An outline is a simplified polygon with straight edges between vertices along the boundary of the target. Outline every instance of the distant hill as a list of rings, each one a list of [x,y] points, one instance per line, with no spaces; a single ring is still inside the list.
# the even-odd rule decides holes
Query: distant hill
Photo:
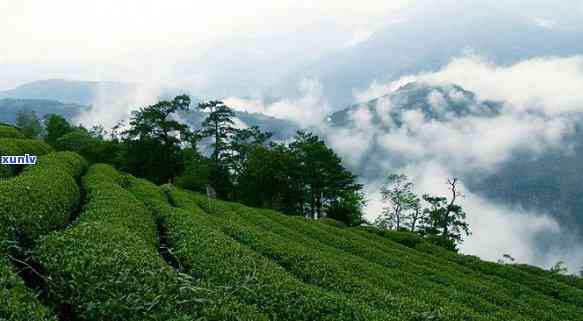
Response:
[[[24,84],[10,90],[0,92],[0,97],[22,99],[40,99],[53,100],[68,103],[83,105],[91,105],[100,93],[103,93],[113,97],[122,95],[135,88],[135,85],[124,83],[114,82],[77,81],[58,79],[49,79],[36,81]]]
[[[16,99],[6,98],[4,99],[0,99],[0,122],[6,122],[4,123],[14,124],[16,120],[16,116],[19,111],[34,111],[39,118],[43,117],[47,114],[59,114],[70,120],[81,112],[89,109],[90,107],[72,103],[63,103],[58,101],[43,99]]]
[[[574,114],[570,116],[576,123],[574,131],[564,137],[561,146],[551,146],[537,150],[516,146],[505,160],[491,168],[476,168],[472,170],[465,168],[458,168],[458,173],[464,184],[470,191],[498,204],[514,206],[537,213],[546,213],[554,218],[567,229],[576,232],[578,237],[583,238],[583,169],[583,116]],[[403,128],[402,118],[405,113],[413,111],[417,112],[428,122],[432,121],[442,125],[471,116],[473,120],[494,121],[504,110],[505,106],[503,102],[487,101],[478,100],[475,94],[456,85],[432,85],[420,83],[411,83],[387,95],[360,104],[356,104],[330,115],[328,122],[333,130],[358,129],[358,111],[367,110],[370,116],[372,127],[363,129],[375,133],[375,137],[392,132],[409,129]],[[367,181],[378,179],[380,173],[385,173],[387,164],[391,164],[396,168],[411,165],[416,158],[415,151],[410,152],[406,149],[398,153],[389,153],[382,142],[375,138],[358,164],[353,164],[351,169]],[[401,136],[393,136],[397,144],[407,144]],[[457,147],[458,153],[465,153],[465,148],[472,149],[480,146]],[[436,142],[446,142],[449,137],[436,137]],[[426,157],[451,157],[431,154]],[[562,146],[569,146],[568,151],[561,149]],[[574,235],[562,235],[568,237]]]
[[[72,120],[81,113],[90,109],[95,100],[99,99],[101,104],[118,108],[127,108],[136,106],[120,106],[121,97],[131,96],[138,88],[136,84],[132,84],[113,82],[102,82],[59,80],[40,80],[19,86],[11,90],[0,92],[0,122],[14,123],[17,111],[35,111],[39,117],[52,113],[63,115],[67,119]],[[259,126],[264,130],[274,132],[274,139],[283,140],[293,136],[298,127],[292,122],[258,113],[236,112],[237,116],[244,126]],[[182,116],[192,127],[197,127],[205,117],[205,113],[198,111],[195,107],[198,102],[197,97],[193,97],[193,105],[190,111]],[[163,89],[158,99],[169,99],[182,91],[175,89]],[[155,99],[150,103],[155,103]]]

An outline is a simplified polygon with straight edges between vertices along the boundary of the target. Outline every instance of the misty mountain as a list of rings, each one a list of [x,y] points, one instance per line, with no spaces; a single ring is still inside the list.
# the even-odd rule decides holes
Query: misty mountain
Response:
[[[471,153],[481,147],[473,145],[469,139],[453,149],[453,155],[446,151],[432,150],[427,153],[411,147],[419,132],[412,128],[415,123],[452,128],[453,124],[474,124],[481,121],[482,126],[505,116],[504,111],[508,106],[501,102],[479,100],[474,93],[456,85],[432,85],[420,83],[410,83],[387,95],[364,103],[353,105],[329,116],[328,123],[332,129],[327,132],[348,131],[349,135],[357,136],[362,130],[371,133],[370,146],[358,162],[349,163],[349,167],[361,176],[365,182],[374,181],[393,170],[429,160],[438,160],[452,167],[452,172],[459,177],[471,192],[495,203],[537,213],[545,213],[553,217],[562,225],[583,237],[583,156],[583,117],[579,115],[568,116],[575,121],[574,129],[563,137],[560,143],[539,148],[529,148],[526,144],[534,143],[537,137],[530,137],[521,146],[514,146],[508,157],[493,165],[480,165],[476,156],[469,155],[466,159],[475,159],[461,164],[456,163],[457,154]],[[453,136],[429,137],[438,146],[444,146],[443,142],[449,142]],[[398,152],[387,147],[387,138],[402,149]],[[490,143],[485,136],[477,140],[484,145]],[[507,138],[512,139],[510,131]],[[363,117],[366,121],[362,128]],[[474,134],[465,132],[469,136]]]
[[[18,111],[34,111],[40,117],[52,113],[59,114],[72,121],[85,112],[90,110],[93,103],[98,100],[103,105],[119,108],[129,108],[133,100],[126,97],[132,96],[137,89],[139,85],[114,82],[102,82],[59,80],[41,80],[19,86],[11,90],[0,92],[0,122],[14,123]],[[236,111],[236,115],[242,126],[258,126],[267,131],[273,132],[275,140],[284,140],[294,135],[298,127],[292,122],[258,113],[251,113]],[[196,129],[207,115],[193,107],[188,113],[182,115],[185,121]],[[164,89],[159,94],[158,99],[170,99],[175,95],[182,92],[180,90]],[[198,97],[193,97],[193,106],[199,102]],[[121,106],[119,100],[123,101]]]
[[[287,97],[300,95],[298,85],[304,78],[314,78],[319,80],[323,87],[323,94],[335,110],[354,102],[354,92],[366,90],[374,80],[383,83],[398,79],[403,76],[438,70],[456,57],[468,54],[477,54],[498,65],[507,65],[529,58],[545,56],[567,56],[583,53],[583,30],[574,28],[542,26],[535,21],[520,17],[507,15],[503,11],[489,10],[478,11],[473,8],[465,8],[469,10],[441,12],[437,14],[409,12],[402,13],[398,22],[391,23],[361,43],[332,52],[306,67],[298,69],[269,91],[269,95]]]
[[[396,126],[401,127],[403,112],[416,110],[421,112],[427,120],[445,121],[447,117],[457,117],[476,116],[489,117],[498,114],[503,106],[501,102],[488,101],[478,101],[474,93],[454,84],[446,86],[431,86],[413,81],[403,86],[393,93],[362,103],[358,103],[330,115],[328,121],[334,126],[351,126],[351,116],[356,112],[364,107],[371,113],[373,125],[384,126],[383,121],[388,116]],[[432,103],[432,99],[444,99],[438,103],[443,105],[443,110],[437,110]],[[391,104],[384,110],[377,108],[384,101]],[[387,114],[379,114],[382,111],[387,111]]]
[[[118,97],[124,95],[135,87],[135,85],[125,83],[115,82],[74,81],[70,80],[53,79],[41,80],[28,83],[18,86],[10,90],[0,92],[0,97],[20,99],[44,99],[82,105],[92,105],[99,95],[102,94],[113,97]]]
[[[59,114],[70,120],[80,113],[89,109],[90,107],[72,103],[63,103],[58,101],[43,99],[19,99],[5,98],[0,100],[0,122],[10,123],[13,124],[16,120],[16,116],[19,111],[34,111],[39,118],[41,118],[48,114]]]

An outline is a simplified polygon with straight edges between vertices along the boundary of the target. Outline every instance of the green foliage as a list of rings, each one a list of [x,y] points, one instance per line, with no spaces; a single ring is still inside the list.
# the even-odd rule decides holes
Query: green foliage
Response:
[[[210,176],[213,165],[212,161],[202,156],[193,148],[183,150],[185,171],[176,179],[176,185],[186,189],[203,193],[206,192],[206,187],[210,180]]]
[[[403,284],[400,277],[395,277],[379,266],[330,246],[277,225],[248,209],[240,206],[213,201],[210,207],[214,214],[209,216],[218,224],[225,233],[261,254],[274,260],[289,272],[306,283],[318,286],[339,295],[352,295],[356,302],[367,305],[376,310],[387,313],[400,320],[412,320],[415,315],[453,306],[446,320],[457,320],[463,316],[480,319],[478,315],[469,309],[461,307],[453,308],[457,304],[452,301],[445,304],[438,295],[425,294]],[[194,200],[203,207],[207,207],[207,198],[193,195]],[[314,226],[307,219],[301,218],[309,226]],[[173,199],[178,206],[184,205],[177,199]],[[400,294],[397,296],[386,295],[388,292]],[[408,308],[400,310],[399,306]],[[337,231],[342,230],[331,227]]]
[[[53,150],[49,145],[44,142],[39,140],[25,139],[0,138],[0,156],[15,156],[28,154],[33,155],[38,157],[47,154]],[[0,164],[0,179],[12,176],[16,174],[22,169],[23,165],[14,165]]]
[[[54,314],[40,303],[35,294],[26,287],[23,281],[17,274],[6,257],[0,256],[0,320],[11,321],[56,321],[57,319]]]
[[[190,97],[181,94],[170,101],[161,101],[157,103],[132,112],[129,129],[124,132],[126,145],[125,158],[125,169],[129,170],[132,174],[148,178],[157,183],[163,183],[174,180],[177,175],[182,171],[182,161],[180,143],[193,142],[193,135],[186,124],[181,123],[173,118],[179,112],[188,110],[190,105]]]
[[[347,192],[332,200],[326,209],[326,217],[337,221],[348,226],[358,226],[365,222],[363,218],[363,209],[366,205],[366,201],[363,193],[355,191],[353,192]]]
[[[551,267],[549,271],[552,273],[557,274],[567,274],[568,272],[568,270],[566,266],[564,261],[560,261],[555,264],[555,265]]]
[[[213,301],[212,293],[190,278],[173,270],[157,252],[156,223],[153,214],[130,193],[120,186],[129,180],[107,165],[93,165],[83,179],[88,201],[76,225],[62,232],[55,233],[43,239],[35,250],[35,259],[50,273],[51,281],[48,294],[51,302],[69,307],[78,318],[86,320],[189,320],[200,318],[211,320],[263,320],[262,316],[248,307],[231,306],[221,307],[218,301]]]
[[[53,146],[56,146],[57,139],[70,132],[74,130],[74,127],[69,124],[67,120],[63,117],[59,115],[54,114],[50,114],[45,116],[44,121],[44,125],[46,133],[46,137],[45,138],[46,142]]]
[[[67,224],[71,211],[79,205],[80,197],[80,191],[75,179],[81,175],[85,169],[87,163],[79,155],[69,152],[60,152],[46,155],[39,158],[36,165],[30,165],[21,174],[0,183],[0,224],[10,227],[10,239],[22,241],[23,243],[28,244],[40,236]]]
[[[40,137],[43,133],[43,126],[41,122],[34,111],[18,111],[16,118],[16,125],[20,130],[25,137],[31,139],[35,139]]]
[[[231,161],[235,161],[234,156],[229,144],[233,136],[237,131],[234,125],[233,117],[236,115],[233,110],[227,106],[221,101],[214,100],[208,102],[200,103],[197,108],[202,111],[208,112],[208,116],[203,121],[200,128],[197,132],[198,139],[211,138],[213,141],[212,145],[213,149],[212,159],[214,163],[209,174],[209,183],[216,191],[219,196],[226,198],[233,198],[233,184],[230,170],[230,166],[228,157],[231,156]]]
[[[405,217],[409,211],[415,211],[419,203],[419,199],[413,191],[413,183],[411,183],[406,175],[391,174],[386,179],[384,184],[381,189],[382,200],[389,205],[383,209],[383,215],[378,218],[376,224],[385,228],[387,228],[399,230],[404,224]],[[411,223],[413,232],[415,229],[416,222]]]
[[[25,138],[23,134],[16,128],[12,126],[1,124],[0,125],[0,138],[18,138],[20,139]]]
[[[376,320],[379,316],[363,307],[352,303],[348,297],[335,295],[314,287],[302,283],[287,273],[284,269],[268,259],[258,254],[224,234],[209,218],[203,211],[191,202],[188,210],[170,207],[165,197],[156,186],[142,180],[131,180],[130,190],[158,213],[167,234],[168,245],[172,247],[172,253],[180,263],[182,269],[196,279],[223,287],[243,303],[257,306],[273,320]],[[167,192],[171,193],[173,199],[179,198],[183,203],[186,196],[173,188],[168,188]]]
[[[532,302],[531,305],[545,307],[547,314],[554,315],[554,319],[577,320],[574,314],[583,301],[583,289],[573,284],[558,281],[553,277],[543,274],[528,273],[521,267],[513,264],[503,265],[494,262],[482,261],[474,256],[460,255],[437,246],[428,242],[420,242],[414,248],[423,258],[424,264],[435,264],[437,270],[453,264],[456,268],[457,273],[467,276],[471,274],[479,274],[485,283],[491,285],[497,284],[509,289],[519,303],[524,300]],[[369,235],[376,243],[392,233],[378,234],[375,229],[359,227],[355,232],[363,233]],[[546,271],[546,273],[559,278],[564,276]],[[569,316],[560,318],[558,314]],[[555,303],[549,305],[548,300]]]
[[[362,185],[356,183],[356,177],[344,168],[341,160],[335,152],[325,144],[325,142],[317,136],[310,133],[298,132],[294,140],[289,146],[290,151],[295,161],[293,168],[292,167],[294,180],[291,185],[295,188],[294,192],[299,194],[301,199],[297,211],[303,215],[309,217],[317,218],[325,216],[324,209],[344,194],[360,191],[362,189]]]

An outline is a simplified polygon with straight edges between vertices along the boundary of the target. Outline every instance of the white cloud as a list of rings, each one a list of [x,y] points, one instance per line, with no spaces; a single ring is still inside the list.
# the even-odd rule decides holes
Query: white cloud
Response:
[[[565,153],[572,151],[562,138],[574,132],[576,123],[583,115],[583,57],[579,56],[561,58],[555,57],[536,58],[505,66],[494,65],[472,54],[455,59],[439,71],[408,76],[385,85],[374,80],[366,91],[354,93],[356,98],[364,100],[386,95],[374,108],[382,120],[382,124],[371,124],[367,106],[362,106],[351,114],[356,125],[349,129],[327,131],[329,142],[353,168],[365,168],[378,163],[378,171],[384,175],[393,172],[405,173],[414,179],[420,194],[426,192],[447,196],[447,187],[444,183],[447,177],[496,171],[498,165],[512,157],[518,151]],[[551,250],[539,253],[537,245],[539,235],[570,235],[569,227],[559,226],[550,213],[529,212],[521,208],[496,204],[463,187],[466,196],[461,202],[468,215],[468,220],[474,232],[463,245],[463,252],[495,261],[504,253],[510,254],[520,262],[548,267],[560,260],[566,261],[572,273],[583,264],[583,255],[579,254],[580,242],[572,239],[572,246],[565,247],[565,240],[547,244]],[[458,102],[469,102],[468,97],[450,84],[456,84],[477,94],[478,102],[468,106],[474,114],[458,117],[448,116],[438,119],[428,119],[420,110],[409,110],[402,113],[402,125],[397,128],[388,114],[398,108],[391,99],[397,88],[412,81],[442,86],[446,90],[443,94],[437,91],[430,92],[428,102],[436,113],[445,111],[445,98]],[[367,193],[370,199],[366,215],[371,221],[380,213],[382,206],[378,192],[381,174],[367,183]],[[480,111],[480,101],[488,99],[505,102],[500,113],[493,116],[484,116]],[[352,146],[368,146],[359,149]]]
[[[547,29],[552,29],[556,28],[556,22],[552,20],[548,19],[540,18],[534,18],[533,21],[536,25],[542,28]]]
[[[160,95],[160,87],[156,85],[151,85],[142,84],[133,86],[123,93],[117,92],[114,94],[109,90],[103,87],[98,88],[97,93],[90,110],[79,115],[72,122],[79,123],[89,128],[95,125],[102,125],[105,129],[109,129],[116,125],[119,121],[125,121],[126,126],[132,111],[156,103]]]
[[[331,111],[329,106],[322,94],[322,87],[319,81],[312,79],[304,79],[299,86],[301,93],[301,97],[297,99],[283,99],[273,103],[266,104],[257,99],[248,99],[233,97],[224,100],[225,104],[235,109],[250,112],[258,112],[278,118],[284,119],[288,119],[295,122],[301,127],[307,127],[320,124],[323,120]]]

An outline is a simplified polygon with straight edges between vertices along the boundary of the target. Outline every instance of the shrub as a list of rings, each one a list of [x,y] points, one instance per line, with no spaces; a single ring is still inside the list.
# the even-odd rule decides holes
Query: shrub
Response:
[[[339,228],[346,228],[347,226],[346,224],[340,221],[334,219],[328,218],[322,218],[318,220],[320,223]]]
[[[24,135],[15,127],[2,124],[0,124],[0,138],[24,138]]]
[[[353,303],[349,298],[324,291],[316,287],[304,284],[296,279],[275,263],[251,250],[223,233],[218,227],[211,222],[206,214],[195,205],[187,211],[183,209],[170,207],[164,196],[156,186],[146,181],[135,179],[130,185],[130,190],[158,213],[166,231],[168,244],[184,272],[211,284],[225,287],[244,303],[258,306],[274,320],[386,320],[390,318],[365,306]],[[171,187],[166,191],[174,191]]]
[[[353,296],[356,302],[387,313],[398,319],[407,320],[415,315],[441,309],[448,320],[472,319],[477,320],[485,319],[469,309],[452,302],[445,302],[439,298],[439,294],[420,291],[414,288],[407,288],[399,278],[392,277],[383,267],[313,240],[309,240],[297,233],[287,231],[272,224],[257,226],[254,218],[260,219],[261,216],[254,215],[246,208],[211,199],[211,207],[215,211],[209,216],[225,233],[259,253],[270,258],[286,269],[290,273],[306,283],[318,286],[334,293]],[[191,199],[203,206],[208,207],[208,200],[200,195],[191,194]],[[178,206],[185,207],[189,205],[181,200],[179,193],[171,193],[172,198]],[[237,215],[232,208],[241,210]]]
[[[18,176],[0,182],[0,223],[8,227],[10,240],[18,240],[28,244],[41,235],[48,233],[52,230],[67,224],[70,214],[79,204],[80,198],[80,190],[75,180],[85,169],[86,163],[79,155],[68,152],[50,154],[39,158],[36,165],[29,166]]]
[[[385,267],[372,270],[365,265],[358,269],[360,278],[366,279],[368,274],[371,281],[386,289],[405,297],[418,298],[422,301],[428,298],[442,309],[438,314],[447,320],[458,318],[464,309],[460,309],[459,304],[464,304],[479,312],[482,317],[498,320],[517,320],[534,318],[538,320],[578,320],[582,309],[569,303],[562,303],[534,291],[527,286],[477,272],[447,261],[435,258],[395,243],[375,239],[371,240],[353,233],[361,229],[339,229],[301,218],[285,216],[272,211],[245,208],[241,206],[233,206],[216,200],[211,206],[217,215],[222,211],[228,212],[230,207],[238,210],[243,220],[262,228],[259,238],[266,234],[274,233],[289,240],[292,244],[303,244],[311,248],[321,248],[325,244],[344,251],[344,254],[338,253],[337,264],[342,265],[342,261],[350,261],[350,253],[366,259],[372,267],[378,264]],[[404,282],[405,288],[396,288],[382,281],[387,277]],[[191,199],[208,208],[208,199],[199,195],[193,195]],[[412,305],[407,307],[413,315],[424,315],[424,308],[419,309]],[[231,220],[231,214],[215,216],[218,221]],[[271,220],[260,219],[257,214],[263,214]],[[280,224],[299,233],[294,233],[282,228]],[[176,199],[177,203],[185,204],[184,199]],[[387,276],[378,275],[374,276],[376,270]],[[440,248],[442,252],[458,255]],[[408,294],[411,289],[415,289],[412,294]],[[303,234],[314,240],[308,240]],[[278,253],[277,257],[284,255]]]
[[[83,181],[88,201],[76,225],[62,232],[54,233],[43,239],[35,250],[35,258],[49,273],[52,281],[48,290],[49,299],[56,305],[68,306],[76,318],[85,320],[190,320],[202,317],[212,320],[263,320],[263,316],[250,307],[231,303],[221,307],[222,302],[214,300],[213,293],[185,275],[178,273],[169,266],[157,252],[156,225],[152,213],[130,193],[119,185],[124,178],[108,165],[96,165],[91,167]]]
[[[8,260],[4,257],[0,255],[0,320],[13,321],[56,321],[57,319],[53,313],[47,308],[42,305],[37,298],[25,285],[22,279],[16,273]]]
[[[421,242],[416,245],[415,250],[422,255],[423,262],[434,265],[440,269],[445,266],[453,264],[458,272],[464,275],[476,274],[491,286],[498,284],[508,289],[517,299],[524,300],[533,306],[539,307],[548,314],[555,315],[554,319],[558,319],[557,315],[565,314],[575,315],[583,313],[581,306],[583,292],[579,289],[555,281],[549,278],[529,274],[519,270],[512,265],[502,265],[495,263],[481,260],[477,257],[469,255],[461,255],[427,242]],[[386,249],[388,242],[381,242],[384,238],[368,229],[356,228],[353,232],[365,234],[369,236],[371,243]],[[572,316],[564,319],[578,320]]]

